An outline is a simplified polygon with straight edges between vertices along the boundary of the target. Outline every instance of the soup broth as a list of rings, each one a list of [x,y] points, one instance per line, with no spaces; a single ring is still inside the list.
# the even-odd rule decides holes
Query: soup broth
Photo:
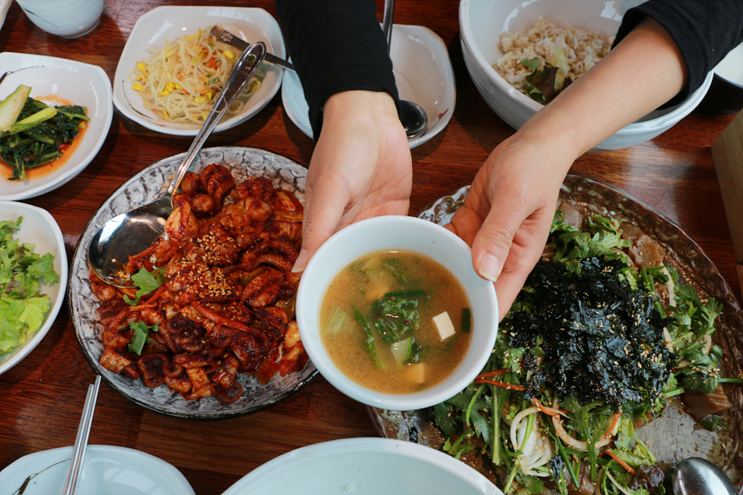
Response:
[[[462,361],[469,347],[471,322],[470,307],[465,291],[455,277],[443,266],[427,256],[405,251],[383,251],[363,256],[344,268],[335,278],[325,294],[321,309],[321,337],[325,348],[338,369],[352,380],[372,390],[393,394],[403,394],[423,390],[446,379]]]

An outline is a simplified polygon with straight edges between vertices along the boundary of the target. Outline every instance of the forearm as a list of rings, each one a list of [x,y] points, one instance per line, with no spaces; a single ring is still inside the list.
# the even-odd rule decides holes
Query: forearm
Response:
[[[385,92],[397,99],[397,91],[390,58],[387,53],[387,45],[376,16],[376,3],[372,0],[275,0],[282,29],[286,36],[289,51],[304,89],[315,139],[319,139],[325,103],[330,96],[343,91],[358,90]]]
[[[536,114],[519,130],[514,138],[535,142],[548,142],[553,144],[558,152],[563,152],[567,158],[565,173],[573,160],[620,129],[658,107],[676,95],[683,87],[687,77],[686,66],[676,45],[665,30],[654,20],[647,18],[639,25],[595,67],[572,84],[552,102]]]

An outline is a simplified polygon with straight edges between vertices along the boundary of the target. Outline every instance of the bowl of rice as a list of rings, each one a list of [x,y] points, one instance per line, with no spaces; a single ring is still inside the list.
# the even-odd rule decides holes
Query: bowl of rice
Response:
[[[462,50],[468,71],[482,97],[498,116],[516,130],[542,108],[551,95],[536,83],[533,76],[540,75],[547,69],[556,70],[554,89],[558,91],[590,69],[608,54],[625,12],[645,0],[617,0],[613,2],[602,2],[582,0],[461,0],[459,16]],[[703,99],[712,81],[711,72],[700,87],[680,103],[672,107],[654,111],[621,129],[593,149],[610,150],[630,147],[653,138],[670,128],[693,110]]]

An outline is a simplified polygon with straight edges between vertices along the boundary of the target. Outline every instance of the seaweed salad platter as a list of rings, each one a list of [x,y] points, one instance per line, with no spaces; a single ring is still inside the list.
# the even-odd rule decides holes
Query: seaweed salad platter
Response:
[[[724,469],[739,489],[742,482],[741,433],[741,368],[736,356],[743,350],[743,324],[740,307],[723,278],[696,244],[673,224],[616,188],[579,176],[567,176],[544,253],[499,328],[499,336],[488,363],[474,381],[457,395],[427,410],[401,412],[371,409],[371,415],[382,435],[421,443],[445,452],[481,471],[507,495],[553,493],[569,495],[660,495],[669,492],[664,484],[664,471],[674,463],[689,457],[705,457]],[[466,187],[425,210],[420,216],[445,224],[466,195]]]

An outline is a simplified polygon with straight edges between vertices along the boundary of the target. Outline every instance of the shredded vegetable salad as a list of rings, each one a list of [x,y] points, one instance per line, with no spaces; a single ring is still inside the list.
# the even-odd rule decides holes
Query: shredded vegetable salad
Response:
[[[547,489],[564,494],[664,494],[663,475],[651,451],[636,437],[635,429],[663,411],[667,398],[691,389],[709,393],[718,389],[720,349],[711,339],[721,307],[712,297],[702,303],[693,287],[678,284],[678,274],[670,267],[646,262],[628,254],[633,243],[618,220],[594,215],[583,220],[580,228],[565,222],[562,212],[557,211],[543,259],[537,264],[501,325],[499,337],[489,362],[474,382],[456,396],[432,408],[433,421],[445,436],[444,450],[455,457],[473,456],[494,474],[505,494],[538,494]]]

